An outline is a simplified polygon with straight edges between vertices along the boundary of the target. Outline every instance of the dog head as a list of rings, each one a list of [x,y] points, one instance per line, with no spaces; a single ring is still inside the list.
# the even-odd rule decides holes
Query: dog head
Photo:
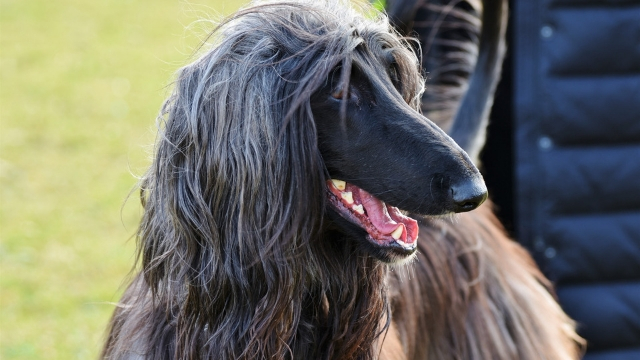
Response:
[[[417,111],[423,86],[415,56],[391,30],[385,17],[352,9],[345,0],[258,2],[232,16],[215,29],[201,56],[178,72],[174,88],[163,107],[153,162],[141,183],[144,214],[137,234],[145,281],[169,313],[178,307],[202,331],[220,329],[227,353],[254,358],[288,353],[287,341],[297,338],[295,353],[315,354],[306,358],[364,358],[377,336],[387,308],[384,285],[386,270],[384,263],[407,259],[416,251],[417,223],[402,210],[428,216],[471,210],[484,200],[486,192],[480,175],[464,152],[445,134]],[[313,330],[318,323],[322,331]]]
[[[433,123],[418,112],[423,83],[415,55],[382,18],[380,22],[364,22],[354,27],[351,34],[352,48],[330,72],[326,82],[313,94],[312,107],[319,140],[318,145],[330,178],[326,183],[331,217],[347,234],[363,243],[368,250],[382,261],[389,262],[405,259],[415,252],[419,226],[406,212],[423,215],[440,215],[473,210],[487,198],[487,191],[481,176],[466,153],[445,133]]]
[[[226,268],[231,265],[254,269],[259,262],[277,268],[299,261],[301,266],[323,268],[308,240],[317,239],[328,223],[382,261],[391,262],[408,258],[415,252],[418,228],[415,220],[405,215],[405,211],[423,215],[441,215],[474,209],[486,198],[486,189],[479,173],[464,153],[446,134],[417,111],[423,85],[416,57],[392,30],[385,17],[357,11],[340,4],[333,12],[331,3],[297,2],[264,2],[237,13],[213,31],[213,44],[200,58],[180,70],[174,90],[164,106],[154,162],[142,182],[145,215],[140,230],[144,268],[159,279],[192,277],[206,285],[215,275],[211,268]],[[201,261],[205,255],[219,263]],[[187,262],[193,267],[175,266]]]

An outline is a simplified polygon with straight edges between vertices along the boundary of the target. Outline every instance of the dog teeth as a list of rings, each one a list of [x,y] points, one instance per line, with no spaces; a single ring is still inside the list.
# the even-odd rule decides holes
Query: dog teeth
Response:
[[[404,227],[401,223],[393,232],[391,235],[394,240],[398,240],[400,239],[403,232]]]
[[[346,201],[348,205],[350,205],[354,203],[353,196],[352,192],[342,192],[341,195],[342,199]]]
[[[335,179],[331,179],[331,183],[332,182],[334,187],[339,190],[342,191],[346,189],[346,182],[344,181]]]
[[[353,205],[352,208],[354,211],[361,215],[365,214],[364,213],[363,205],[359,204],[360,205]]]
[[[404,248],[408,250],[415,248],[416,244],[414,243],[410,244],[398,239],[396,242],[398,244]]]

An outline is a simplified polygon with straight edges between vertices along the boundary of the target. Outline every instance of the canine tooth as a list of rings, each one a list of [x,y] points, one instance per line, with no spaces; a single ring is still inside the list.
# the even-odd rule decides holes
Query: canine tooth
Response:
[[[343,199],[350,205],[354,203],[353,196],[352,192],[342,192],[341,195],[342,199]]]
[[[395,229],[391,235],[393,239],[394,238],[396,240],[400,239],[403,232],[403,230],[404,226],[401,224]]]
[[[346,188],[346,182],[341,180],[335,179],[331,179],[332,184],[333,182],[334,187],[341,191],[345,190]]]
[[[357,205],[353,205],[352,208],[355,211],[359,214],[364,214],[364,212],[363,205],[361,204]]]

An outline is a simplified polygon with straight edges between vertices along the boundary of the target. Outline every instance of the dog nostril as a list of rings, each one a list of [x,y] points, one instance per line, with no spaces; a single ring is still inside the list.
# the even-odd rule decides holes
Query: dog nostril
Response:
[[[475,178],[470,180],[451,186],[451,197],[453,204],[453,211],[458,212],[464,212],[473,210],[483,203],[488,198],[487,190],[483,180],[480,178]]]
[[[478,202],[476,202],[468,201],[460,205],[461,209],[467,211],[467,210],[471,210],[475,208],[479,205]]]

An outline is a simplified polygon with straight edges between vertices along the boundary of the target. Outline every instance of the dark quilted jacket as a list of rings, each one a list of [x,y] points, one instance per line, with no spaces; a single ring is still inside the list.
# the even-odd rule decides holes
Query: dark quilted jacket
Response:
[[[640,359],[640,0],[581,0],[529,1],[512,1],[512,112],[514,124],[516,227],[519,240],[531,250],[542,269],[557,286],[558,296],[565,311],[579,322],[579,333],[588,340],[588,352],[584,359]]]

